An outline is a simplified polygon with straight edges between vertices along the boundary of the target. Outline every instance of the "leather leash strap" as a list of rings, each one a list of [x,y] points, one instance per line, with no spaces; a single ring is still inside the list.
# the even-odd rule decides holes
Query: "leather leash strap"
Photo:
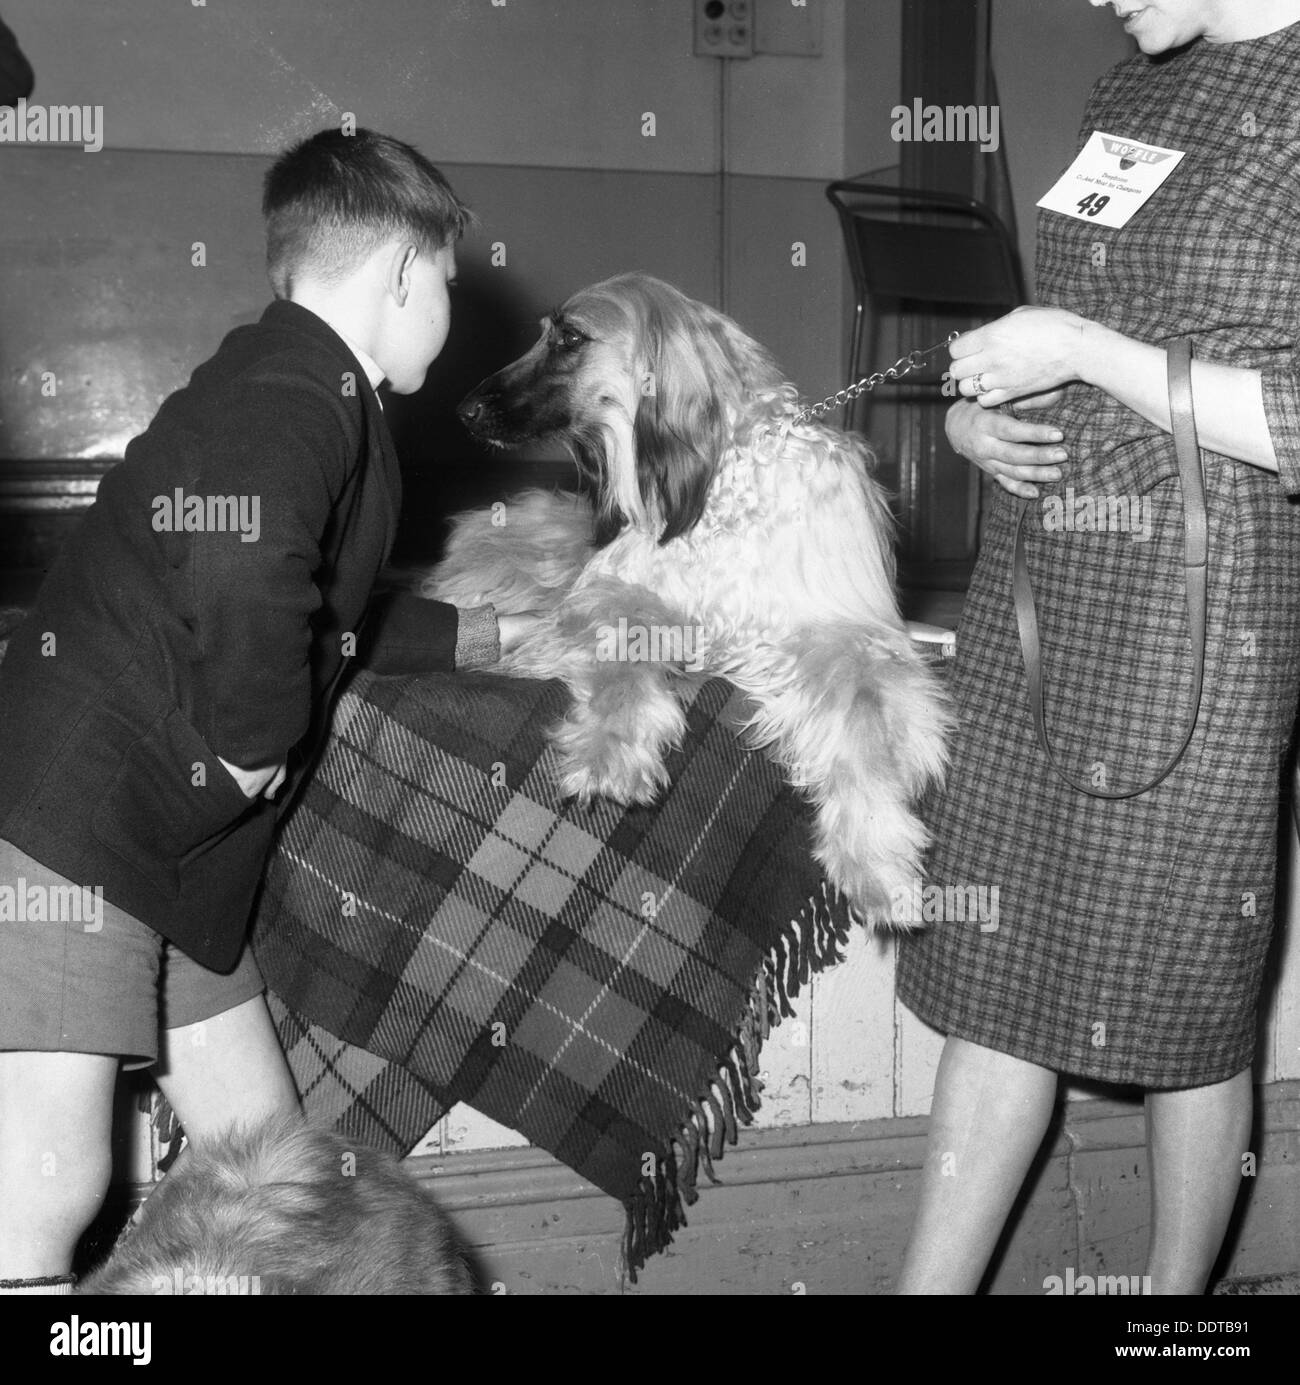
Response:
[[[1184,514],[1184,568],[1187,619],[1193,664],[1193,692],[1186,732],[1178,749],[1155,777],[1139,787],[1120,790],[1099,789],[1076,780],[1060,766],[1053,753],[1045,724],[1042,650],[1023,537],[1024,520],[1031,501],[1021,498],[1013,551],[1013,597],[1033,721],[1040,746],[1056,774],[1075,789],[1094,798],[1113,800],[1133,798],[1149,791],[1163,781],[1179,763],[1193,735],[1201,703],[1206,637],[1208,536],[1203,473],[1194,418],[1191,383],[1191,342],[1181,338],[1168,346],[1168,382],[1172,427],[1178,463]]]

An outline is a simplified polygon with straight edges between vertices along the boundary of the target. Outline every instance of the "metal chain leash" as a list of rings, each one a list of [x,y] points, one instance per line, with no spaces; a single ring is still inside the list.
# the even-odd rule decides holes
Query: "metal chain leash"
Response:
[[[948,347],[961,334],[954,330],[946,338],[923,350],[913,350],[883,371],[878,371],[818,402],[803,408],[793,421],[797,425],[805,423],[816,417],[820,417],[834,408],[841,408],[878,385],[887,381],[897,381],[913,370],[920,368],[928,357],[938,350]]]

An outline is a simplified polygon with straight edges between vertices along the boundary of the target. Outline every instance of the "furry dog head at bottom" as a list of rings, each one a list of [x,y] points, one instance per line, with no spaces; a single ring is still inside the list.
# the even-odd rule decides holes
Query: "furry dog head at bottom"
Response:
[[[293,1117],[285,1117],[187,1147],[177,1164],[145,1202],[137,1223],[125,1231],[105,1263],[77,1287],[83,1294],[385,1294],[434,1295],[471,1293],[472,1281],[443,1213],[411,1174],[393,1156]]]
[[[761,402],[782,399],[789,390],[774,359],[729,318],[650,275],[629,272],[580,291],[544,318],[542,336],[524,356],[480,384],[459,406],[460,419],[478,440],[504,447],[553,436],[562,439],[596,493],[596,543],[607,544],[628,524],[655,532],[662,544],[689,532],[699,520],[718,467],[733,440],[737,424]]]

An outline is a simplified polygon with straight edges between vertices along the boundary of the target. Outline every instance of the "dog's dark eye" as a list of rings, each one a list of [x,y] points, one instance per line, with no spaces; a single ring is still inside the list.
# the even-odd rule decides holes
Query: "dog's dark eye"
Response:
[[[571,327],[565,327],[560,331],[559,343],[564,350],[575,350],[588,340],[582,333]]]

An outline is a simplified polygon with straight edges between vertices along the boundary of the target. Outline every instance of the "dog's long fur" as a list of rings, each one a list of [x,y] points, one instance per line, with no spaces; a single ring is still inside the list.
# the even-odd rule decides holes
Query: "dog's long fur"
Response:
[[[189,1148],[146,1201],[137,1223],[127,1229],[102,1267],[78,1285],[79,1294],[231,1293],[294,1294],[463,1294],[472,1292],[472,1281],[443,1214],[417,1181],[391,1156],[293,1117],[284,1117]]]
[[[595,510],[582,499],[531,492],[505,506],[460,517],[442,561],[419,585],[422,594],[463,606],[492,602],[500,612],[545,611],[543,627],[502,661],[503,672],[567,680],[575,702],[556,735],[566,796],[649,803],[666,784],[665,753],[684,733],[680,663],[600,658],[621,618],[632,628],[689,627],[696,636],[696,668],[733,680],[756,705],[750,729],[816,805],[815,855],[867,922],[889,922],[891,894],[916,880],[926,836],[912,804],[943,769],[949,713],[937,682],[908,640],[895,597],[891,515],[873,473],[875,460],[858,438],[818,422],[796,423],[797,396],[767,352],[728,318],[650,276],[628,273],[579,292],[545,320],[542,337],[526,355],[480,385],[461,405],[461,418],[480,439],[505,446],[548,435],[561,437],[595,490]]]

